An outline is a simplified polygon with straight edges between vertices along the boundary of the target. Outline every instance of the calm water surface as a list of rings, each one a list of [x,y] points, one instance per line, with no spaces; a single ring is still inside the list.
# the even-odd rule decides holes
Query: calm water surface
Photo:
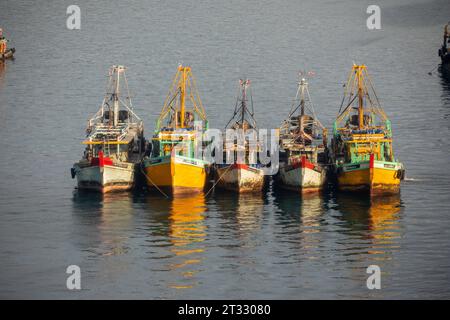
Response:
[[[436,70],[431,77],[427,74],[438,62],[437,50],[441,42],[443,24],[450,19],[450,5],[447,0],[377,1],[381,7],[382,30],[369,31],[366,27],[368,1],[192,1],[77,1],[82,13],[81,31],[66,30],[66,9],[73,1],[45,1],[1,0],[0,5],[0,24],[17,50],[15,59],[0,67],[0,298],[170,298],[272,298],[277,299],[330,298],[450,298],[450,129],[450,84]],[[330,127],[340,104],[343,84],[353,61],[367,64],[382,102],[393,124],[396,155],[407,167],[407,177],[399,196],[371,201],[362,196],[341,194],[331,189],[322,195],[302,198],[292,193],[278,191],[271,185],[262,196],[239,196],[223,192],[178,199],[165,199],[155,194],[117,194],[104,196],[78,192],[68,170],[81,156],[86,119],[97,110],[104,93],[107,68],[113,64],[126,64],[136,112],[145,120],[147,136],[151,133],[178,63],[191,64],[212,127],[223,127],[233,111],[237,80],[241,77],[251,78],[257,119],[261,127],[276,127],[287,114],[295,89],[298,70],[312,70],[317,74],[309,83],[317,113],[324,124]],[[72,264],[80,265],[82,273],[82,291],[73,292],[66,289],[66,267]],[[366,287],[366,267],[371,264],[379,265],[382,271],[382,290],[369,291]]]

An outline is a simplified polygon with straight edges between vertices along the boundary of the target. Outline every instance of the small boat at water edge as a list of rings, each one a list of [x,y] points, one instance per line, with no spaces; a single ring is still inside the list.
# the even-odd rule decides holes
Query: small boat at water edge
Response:
[[[14,58],[15,48],[11,48],[9,49],[8,49],[3,53],[0,54],[0,60],[4,60],[3,61],[8,59],[12,59]]]
[[[442,46],[439,50],[439,55],[441,59],[441,69],[444,74],[445,72],[445,75],[450,76],[450,21],[446,26],[445,24],[444,31],[443,42]]]
[[[257,163],[257,158],[258,144],[252,151],[250,145],[252,142],[247,140],[247,135],[252,129],[255,133],[257,128],[254,116],[253,101],[250,91],[251,110],[247,107],[248,97],[247,91],[250,85],[250,80],[240,80],[240,95],[238,96],[233,116],[224,129],[233,129],[238,135],[242,135],[242,139],[235,139],[231,144],[225,143],[224,148],[223,156],[225,164],[215,164],[215,183],[218,187],[239,193],[256,192],[261,192],[266,182],[264,171],[261,164]],[[239,156],[236,155],[240,152],[243,161],[239,162]]]
[[[142,164],[148,188],[152,190],[157,190],[166,195],[186,194],[202,192],[207,184],[210,171],[211,164],[195,153],[197,149],[202,142],[198,139],[198,135],[202,135],[208,127],[208,123],[205,112],[200,99],[190,67],[180,65],[173,81],[156,125],[156,129],[152,141],[152,150],[150,156],[143,159]]]
[[[404,165],[394,158],[391,123],[381,106],[370,79],[365,65],[353,65],[346,87],[338,117],[334,123],[333,136],[331,146],[333,164],[339,190],[356,191],[366,191],[373,195],[398,193],[400,189],[400,181],[404,179],[405,172]]]
[[[8,41],[3,35],[3,31],[0,27],[0,61],[3,61],[8,59],[12,59],[14,58],[15,48],[9,48],[8,50],[7,45]]]
[[[133,112],[124,66],[112,66],[109,71],[109,77],[107,93],[98,112],[88,121],[87,138],[83,143],[86,147],[82,159],[75,164],[71,170],[72,178],[77,178],[78,188],[82,190],[91,190],[104,193],[114,191],[124,191],[132,189],[136,180],[136,173],[145,151],[145,142],[143,124],[142,120]],[[127,97],[122,100],[122,89],[126,90]]]
[[[302,77],[299,82],[296,96],[290,112],[287,119],[284,121],[279,130],[280,140],[280,164],[279,173],[276,179],[279,185],[283,188],[302,193],[315,192],[321,190],[325,185],[327,180],[328,164],[327,131],[317,118],[314,109],[309,92],[307,80]]]

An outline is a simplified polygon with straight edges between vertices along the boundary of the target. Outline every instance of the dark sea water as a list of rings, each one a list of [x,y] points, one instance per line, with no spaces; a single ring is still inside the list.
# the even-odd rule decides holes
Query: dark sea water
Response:
[[[66,29],[66,9],[73,1],[44,1],[0,0],[0,25],[16,50],[16,59],[0,66],[0,298],[149,298],[153,299],[264,298],[280,299],[329,298],[426,298],[450,298],[450,85],[437,70],[431,76],[427,73],[439,63],[437,52],[442,40],[443,25],[450,19],[450,3],[446,0],[376,1],[381,8],[381,30],[368,31],[366,8],[372,1],[347,0],[337,1],[235,1],[172,0],[164,1],[75,1],[81,7],[81,30]],[[156,194],[134,193],[103,196],[78,192],[68,170],[81,156],[86,119],[98,109],[105,90],[107,69],[112,63],[128,66],[128,77],[136,112],[145,120],[146,134],[150,136],[178,63],[191,65],[212,128],[222,128],[233,111],[238,78],[251,78],[256,115],[260,127],[276,128],[289,111],[299,69],[315,71],[309,87],[319,118],[329,129],[341,103],[343,85],[353,62],[367,64],[382,103],[393,124],[396,156],[406,165],[407,178],[402,185],[400,196],[373,201],[359,195],[340,194],[331,189],[320,196],[300,197],[296,193],[281,192],[270,186],[262,196],[241,196],[220,192],[183,199],[166,199]],[[69,291],[66,287],[66,267],[75,264],[81,267],[81,291]],[[382,269],[381,290],[366,289],[366,268],[374,263]]]

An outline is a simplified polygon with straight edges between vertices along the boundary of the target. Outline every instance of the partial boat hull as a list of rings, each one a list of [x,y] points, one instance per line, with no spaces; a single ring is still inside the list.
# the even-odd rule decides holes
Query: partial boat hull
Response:
[[[326,182],[327,170],[323,167],[314,164],[303,158],[299,163],[290,164],[280,167],[279,181],[280,181],[282,187],[291,190],[303,193],[307,193],[320,191],[324,186]]]
[[[443,75],[447,78],[450,78],[450,61],[446,63],[442,63],[441,66],[441,71]]]
[[[147,184],[150,189],[159,189],[172,194],[181,194],[196,193],[204,191],[206,185],[208,180],[209,170],[209,164],[201,160],[189,158],[177,155],[146,159],[144,161],[144,166]]]
[[[123,163],[119,165],[90,166],[84,166],[77,164],[74,165],[74,172],[77,178],[78,188],[84,190],[90,190],[104,193],[118,191],[126,191],[133,188],[135,179],[135,165],[131,163]]]
[[[16,48],[12,48],[7,50],[6,51],[6,52],[0,55],[0,60],[12,59],[14,57],[15,49]]]
[[[338,168],[337,175],[338,186],[340,190],[349,191],[363,191],[368,192],[373,195],[382,194],[394,194],[400,192],[400,183],[404,175],[404,169],[401,163],[380,161],[370,161],[354,164],[346,164]]]
[[[263,188],[265,180],[265,176],[263,170],[261,169],[242,164],[231,164],[230,166],[216,167],[216,176],[217,186],[224,189],[241,193],[257,192],[261,192]]]
[[[441,63],[442,62],[440,67],[441,71],[445,77],[450,77],[450,54],[448,53],[443,55],[442,56],[440,52],[441,59]]]

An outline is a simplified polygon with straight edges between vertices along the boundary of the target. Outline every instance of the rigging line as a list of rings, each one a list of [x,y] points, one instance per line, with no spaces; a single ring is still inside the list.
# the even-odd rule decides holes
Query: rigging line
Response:
[[[131,98],[130,90],[129,89],[128,82],[125,71],[124,70],[123,74],[125,82],[127,93],[127,100],[129,101],[129,105],[132,110],[133,108]]]
[[[252,90],[250,86],[249,91],[250,99],[252,111],[250,114],[250,111],[248,109],[246,110],[249,115],[250,115],[251,119],[253,122],[254,129],[258,129],[256,128],[257,126],[257,122],[255,118],[254,117],[254,107],[253,105]]]
[[[239,100],[239,90],[238,88],[236,96],[237,98],[235,100],[234,112],[232,117],[228,123],[232,121],[231,120],[235,117],[238,112]]]
[[[309,112],[312,112],[313,116],[314,119],[318,121],[316,116],[314,107],[313,102],[310,95],[308,86],[306,86],[306,90],[308,101],[307,99],[308,103],[309,104],[305,104],[307,109],[311,111]]]
[[[194,79],[192,76],[192,84],[189,76],[187,80],[187,81],[189,89],[189,96],[193,105],[195,110],[202,120],[206,121],[207,120],[205,111],[202,105],[198,92],[195,86]]]
[[[347,93],[348,87],[350,80],[350,79],[346,82],[348,83],[343,85],[345,86],[344,93],[341,103],[338,113],[339,114],[341,112],[343,104],[344,104],[345,98]]]
[[[369,101],[371,107],[370,108],[371,112],[376,113],[380,113],[378,106],[371,98],[365,79],[364,78],[363,84],[365,91],[365,96]]]
[[[349,97],[348,101],[352,100],[351,99],[351,96],[355,95],[356,97],[357,93],[356,93],[358,90],[358,79],[356,75],[356,72],[354,76],[353,75],[353,80],[351,89],[349,93]]]
[[[428,72],[428,76],[429,74],[431,76],[433,71],[434,71],[440,66],[438,65],[436,66],[431,70]]]
[[[348,105],[346,107],[342,112],[342,113],[339,114],[336,120],[337,121],[341,121],[343,117],[348,111],[349,108],[357,97],[359,96],[355,95]]]
[[[251,113],[252,118],[254,115],[254,107],[253,100],[252,89],[251,86],[249,89],[250,101],[252,110]]]
[[[188,96],[193,106],[192,110],[196,111],[202,118],[202,114],[197,105],[196,102],[193,92],[192,86],[189,75],[187,75],[186,80],[186,86],[185,95]]]
[[[178,81],[177,82],[179,75],[180,71],[178,70],[173,80],[172,81],[165,99],[164,102],[161,112],[161,115],[163,114],[165,110],[168,106],[168,103],[170,99],[173,95],[173,92],[175,92]],[[160,115],[159,119],[163,118],[161,116]],[[171,102],[173,100],[172,98]],[[167,114],[167,112],[164,113]],[[175,96],[177,95],[176,93]]]
[[[234,115],[235,114],[237,114],[237,112],[239,104],[239,99],[240,91],[239,89],[241,88],[237,88],[237,92],[235,96],[236,96],[235,103]]]
[[[352,76],[352,73],[353,69],[349,74],[347,78],[348,79],[346,84],[344,84],[345,88],[344,91],[344,95],[342,101],[341,106],[338,113],[340,112],[344,102],[346,96],[348,91],[348,88],[350,84]]]
[[[300,90],[300,83],[298,83],[296,94],[294,99],[292,100],[290,114],[289,112],[289,117],[298,109],[299,105],[295,108],[295,109],[294,111],[294,106],[295,106],[298,99],[299,92]]]
[[[232,116],[226,125],[225,128],[225,130],[238,113],[241,107],[237,107],[239,106],[239,91],[240,91],[238,87],[238,91],[237,98],[235,104],[235,108],[233,116]]]
[[[207,197],[210,192],[214,189],[217,184],[227,172],[233,165],[234,164],[230,164],[225,171],[213,185],[208,191],[205,195],[205,199]]]
[[[301,105],[300,103],[288,116],[288,119],[292,117],[294,113],[298,110]]]
[[[162,119],[166,117],[170,111],[171,108],[174,111],[176,111],[172,104],[175,99],[176,101],[176,97],[177,98],[180,91],[178,90],[175,95],[173,95],[171,100],[170,100],[167,105],[166,103],[163,107],[163,111],[166,110],[164,111],[166,112],[161,112],[159,119]]]
[[[170,197],[162,191],[148,176],[145,172],[142,167],[143,163],[141,161],[140,167],[141,173],[145,175],[144,176],[149,180],[147,181],[150,181],[155,188],[168,199]]]
[[[196,81],[194,77],[190,71],[188,74],[188,79],[192,78],[192,82],[194,90],[195,95],[197,98],[201,111],[202,115],[205,121],[206,119],[206,113],[203,106],[199,93],[197,87]],[[192,91],[192,86],[191,89]]]
[[[235,112],[231,118],[226,125],[225,128],[225,130],[232,121],[233,120],[234,120],[236,116],[238,113],[238,112]],[[241,109],[239,107],[238,111]]]
[[[369,79],[369,83],[373,93],[375,96],[376,102],[375,108],[378,112],[384,119],[385,120],[387,120],[387,116],[381,106],[381,103],[376,94],[374,87],[370,81],[370,77]]]
[[[249,109],[247,110],[249,114],[253,117],[254,115],[254,109],[252,95],[250,89],[249,91],[250,97],[250,101],[251,109]]]
[[[365,73],[369,82],[371,88],[373,92],[377,102],[380,107],[381,107],[381,104],[375,90],[370,76],[367,71]]]

